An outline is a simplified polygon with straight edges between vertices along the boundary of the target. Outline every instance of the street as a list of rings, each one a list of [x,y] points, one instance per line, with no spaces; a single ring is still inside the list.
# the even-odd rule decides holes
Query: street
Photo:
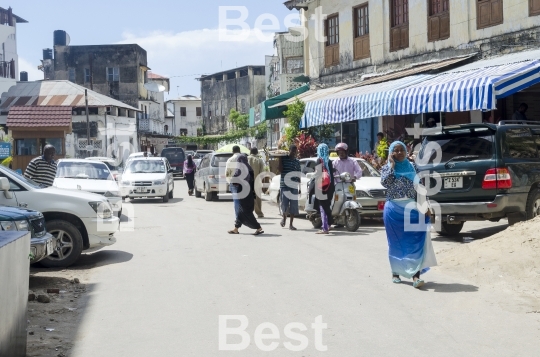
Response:
[[[413,289],[409,280],[398,286],[392,283],[388,263],[386,238],[382,222],[365,221],[356,234],[337,230],[328,236],[315,235],[311,223],[304,219],[294,220],[299,231],[293,232],[280,227],[276,207],[267,202],[262,203],[266,218],[260,220],[266,234],[254,238],[250,229],[242,228],[239,235],[228,235],[226,231],[233,227],[233,206],[230,200],[210,202],[188,196],[186,182],[177,179],[173,199],[166,203],[147,200],[134,203],[134,232],[126,231],[126,216],[116,245],[90,255],[83,256],[80,263],[93,266],[84,281],[89,291],[70,355],[78,357],[101,356],[349,356],[534,356],[540,349],[540,314],[530,312],[522,301],[498,291],[481,289],[467,281],[451,278],[436,267],[425,275],[426,285],[420,290]],[[244,315],[250,323],[246,329],[252,341],[244,351],[219,351],[219,315]],[[505,223],[467,223],[461,236],[481,238],[500,232]],[[263,340],[262,344],[280,343],[273,352],[260,351],[255,336],[255,328],[265,322],[274,324],[279,331],[275,338]],[[307,338],[307,348],[301,352],[292,352],[288,348],[300,344],[300,338],[290,339],[284,330],[289,323],[301,323],[307,327],[306,331],[294,330]],[[433,242],[436,252],[463,243],[434,235]],[[311,325],[321,319],[327,325],[319,339]],[[229,335],[226,343],[241,344],[240,335]],[[229,320],[227,328],[240,327],[239,320]],[[266,339],[272,331],[265,328]]]

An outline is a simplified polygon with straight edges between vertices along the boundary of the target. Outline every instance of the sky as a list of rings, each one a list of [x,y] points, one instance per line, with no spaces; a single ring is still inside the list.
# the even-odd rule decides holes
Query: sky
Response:
[[[289,11],[283,4],[284,0],[197,0],[193,1],[177,0],[144,1],[138,0],[94,0],[90,1],[72,0],[51,0],[47,2],[32,0],[12,0],[0,6],[6,8],[11,6],[15,14],[29,22],[18,24],[17,35],[20,71],[28,71],[30,81],[43,79],[43,73],[37,69],[41,62],[43,48],[53,48],[53,30],[65,30],[71,38],[70,45],[91,45],[125,43],[137,43],[147,51],[149,66],[153,72],[171,78],[171,89],[166,98],[171,99],[188,94],[200,96],[200,83],[194,79],[203,74],[209,74],[245,65],[265,65],[265,55],[273,55],[272,32],[286,31],[287,25],[292,27],[291,19],[298,16],[297,11]],[[237,26],[227,26],[228,32],[221,35],[244,37],[241,41],[227,41],[220,37],[220,25],[225,26],[220,19],[220,7],[242,7],[246,17],[244,29]],[[275,28],[263,31],[262,27],[255,25],[263,14],[269,14],[277,20]],[[232,10],[221,16],[225,19],[240,18],[241,12]],[[271,25],[272,20],[261,21],[261,25]]]

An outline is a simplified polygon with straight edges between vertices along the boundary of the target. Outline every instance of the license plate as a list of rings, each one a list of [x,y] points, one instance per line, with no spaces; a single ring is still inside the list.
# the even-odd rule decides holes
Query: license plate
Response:
[[[356,193],[355,188],[356,187],[352,185],[350,186],[349,187],[349,193],[354,194]]]
[[[47,255],[49,255],[53,253],[54,251],[54,240],[52,240],[47,243],[46,251]]]
[[[463,188],[463,177],[446,177],[448,178],[444,178],[444,188],[447,189],[454,189]]]
[[[137,187],[136,190],[137,193],[146,193],[147,189],[144,187]]]

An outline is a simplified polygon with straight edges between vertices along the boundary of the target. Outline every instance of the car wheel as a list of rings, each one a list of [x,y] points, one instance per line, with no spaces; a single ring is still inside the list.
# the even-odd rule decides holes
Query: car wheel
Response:
[[[360,215],[358,211],[354,209],[350,210],[349,209],[349,214],[345,219],[345,225],[346,229],[350,232],[356,232],[361,224],[361,220]]]
[[[440,235],[449,236],[453,236],[458,235],[461,231],[464,225],[464,221],[459,224],[450,224],[446,222],[442,222],[441,225],[441,231],[437,231]]]
[[[526,207],[527,220],[533,219],[534,218],[540,215],[540,189],[533,189],[535,190],[531,191],[528,197]]]
[[[173,189],[170,191],[168,196],[170,200],[171,199],[174,198],[174,192],[173,194],[174,188],[174,187],[173,185]]]
[[[194,189],[195,197],[197,198],[201,198],[201,192],[198,190],[196,185],[195,184]]]
[[[118,218],[121,218],[122,214],[122,208],[118,213]]]
[[[213,192],[211,192],[207,190],[206,189],[206,185],[205,187],[205,200],[207,201],[211,201],[213,200],[213,196],[214,196]]]
[[[316,229],[320,229],[322,226],[322,220],[320,216],[317,216],[319,217],[313,219],[311,222],[314,228]]]
[[[165,203],[169,201],[169,190],[167,186],[167,191],[165,195],[164,197],[163,195],[163,202]]]
[[[67,267],[73,264],[80,257],[83,247],[83,240],[80,232],[72,223],[62,220],[53,220],[46,223],[47,231],[56,238],[56,243],[55,252],[40,262],[44,267]]]

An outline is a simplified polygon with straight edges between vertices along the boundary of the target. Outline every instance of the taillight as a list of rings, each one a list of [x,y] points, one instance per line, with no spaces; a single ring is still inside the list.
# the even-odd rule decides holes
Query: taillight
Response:
[[[482,189],[508,189],[512,187],[512,183],[510,173],[507,168],[498,168],[492,169],[487,170],[482,185]]]

